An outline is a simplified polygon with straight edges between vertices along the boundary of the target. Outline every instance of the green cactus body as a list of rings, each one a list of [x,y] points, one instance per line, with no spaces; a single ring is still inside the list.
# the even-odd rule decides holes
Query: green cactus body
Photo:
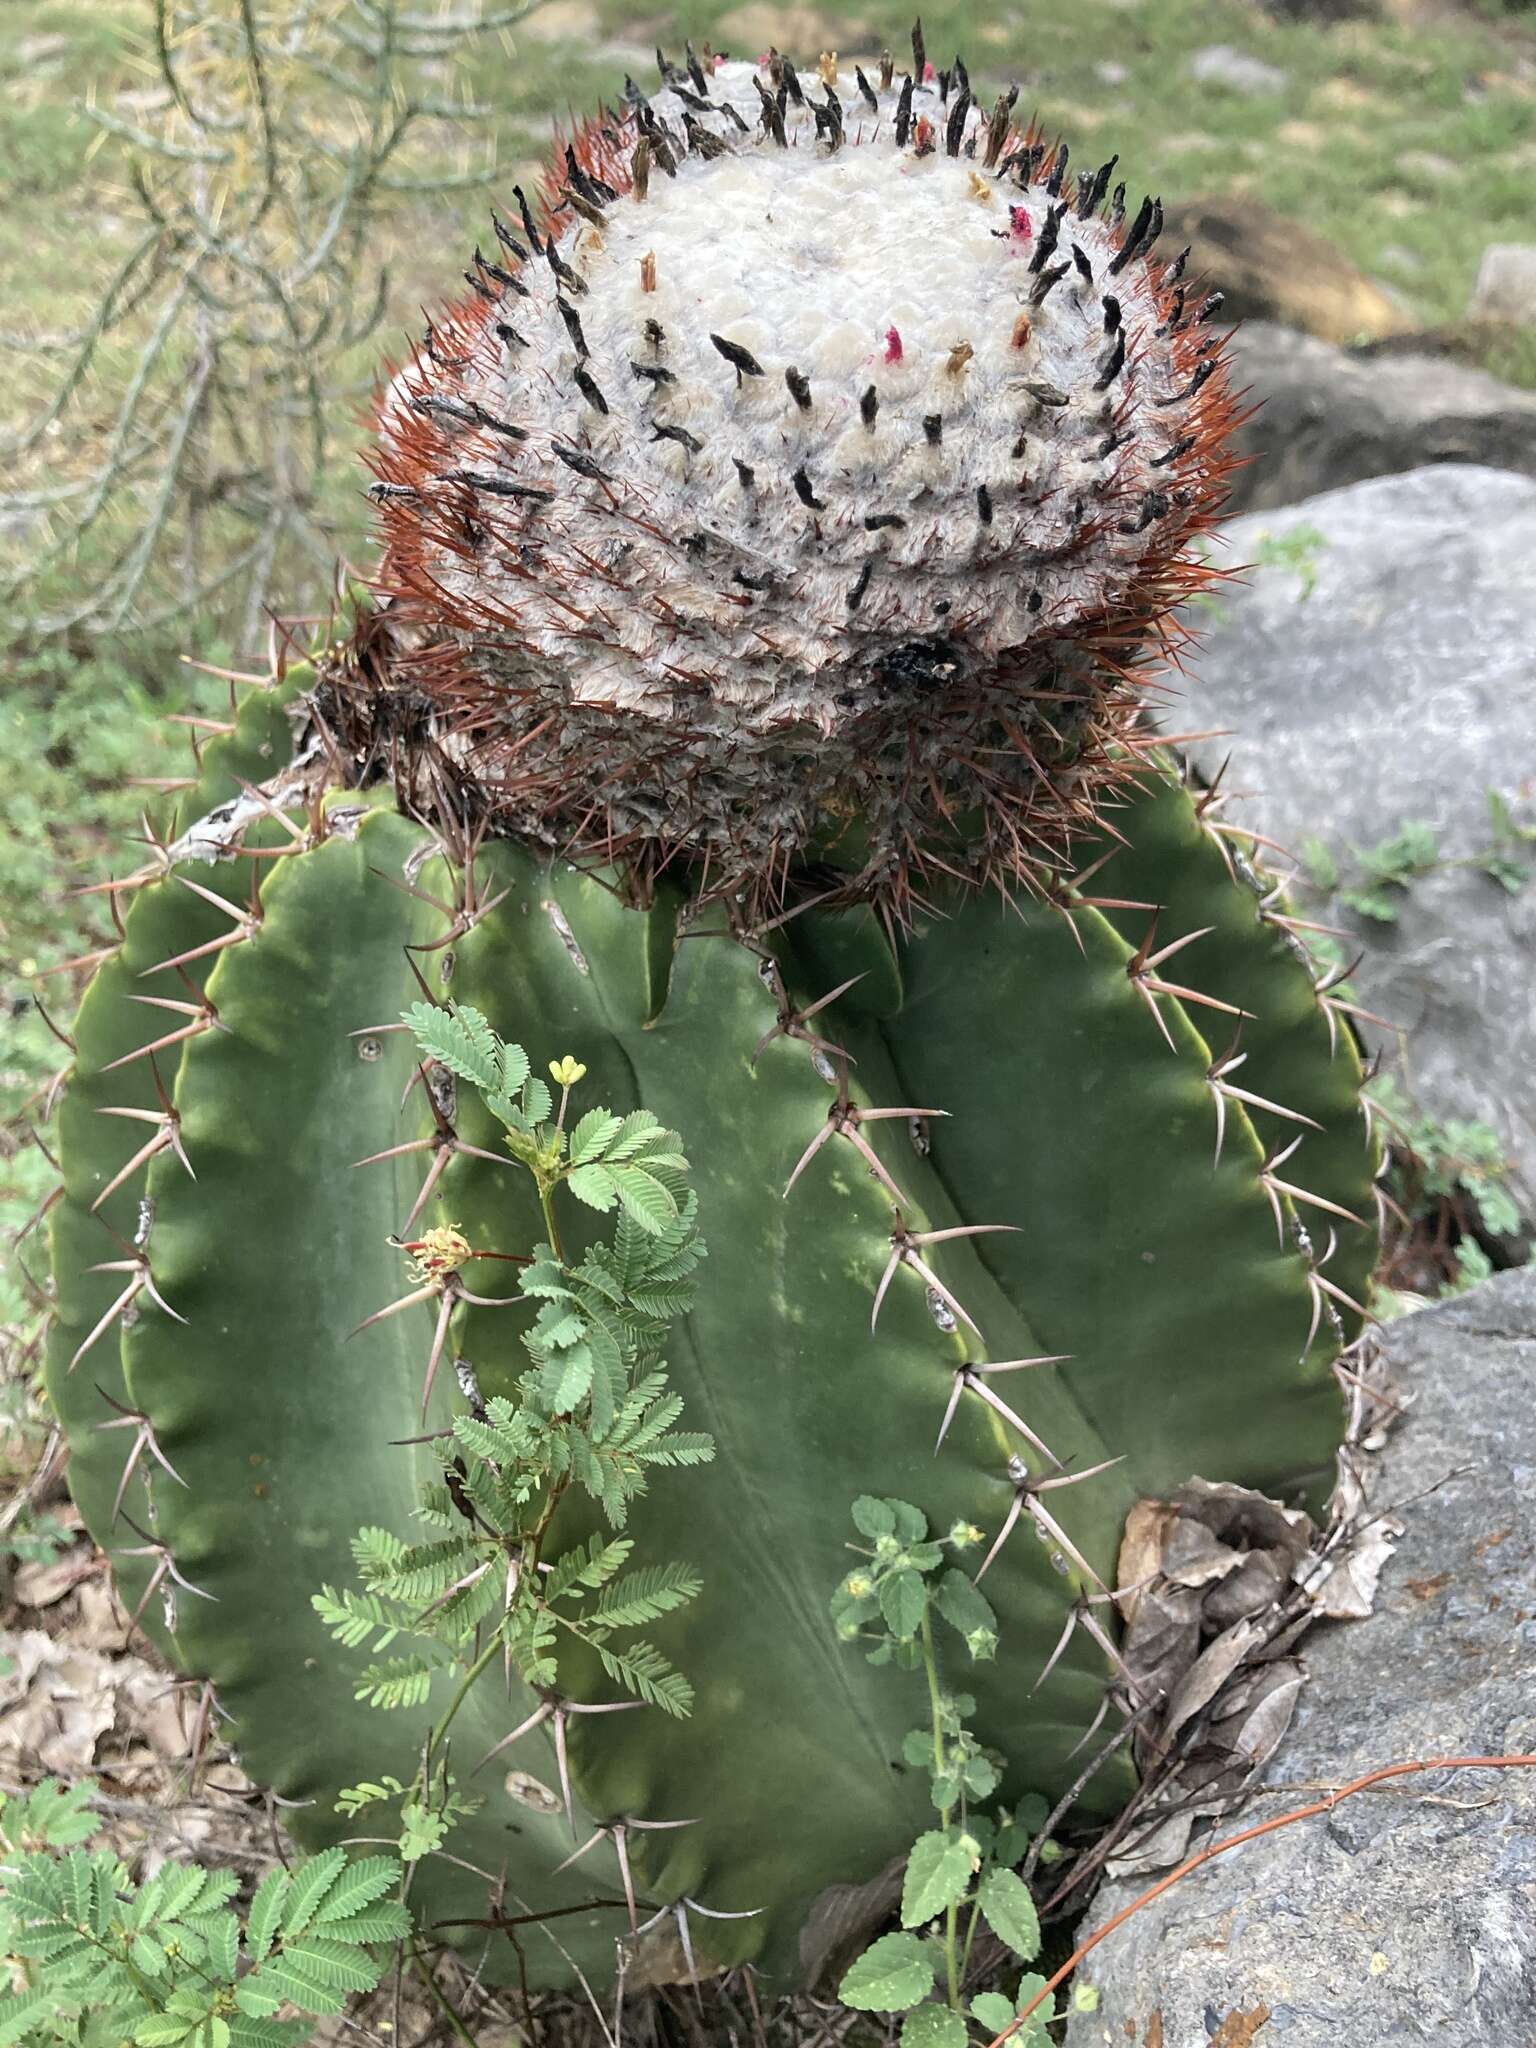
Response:
[[[122,1372],[117,1320],[109,1313],[137,1277],[132,1271],[95,1271],[100,1262],[131,1260],[145,1217],[145,1173],[136,1170],[102,1199],[150,1138],[167,1138],[161,1115],[173,1085],[182,1046],[173,1042],[152,1060],[140,1050],[164,1035],[197,1023],[196,1002],[217,952],[186,960],[181,971],[158,965],[227,935],[232,920],[193,890],[169,883],[138,895],[129,918],[132,934],[95,976],[72,1029],[78,1050],[57,1120],[64,1186],[51,1220],[57,1304],[47,1346],[49,1399],[71,1442],[70,1485],[92,1531],[108,1549],[136,1550],[143,1540],[124,1523],[124,1514],[154,1541],[143,1478],[155,1470],[155,1460],[141,1451],[119,1507],[118,1492],[127,1452],[138,1430],[123,1414],[133,1406]],[[178,823],[189,824],[239,795],[242,781],[261,781],[289,757],[292,736],[283,710],[311,675],[297,667],[282,684],[247,696],[235,732],[219,735],[205,748],[199,774],[179,806]],[[188,866],[185,878],[239,906],[249,893],[251,862],[222,867]],[[144,1600],[155,1560],[123,1556],[117,1566],[122,1595],[132,1610]],[[150,1599],[141,1615],[144,1627],[165,1647],[158,1600]],[[283,833],[269,821],[251,831],[251,846],[272,845]],[[105,1316],[111,1325],[102,1339],[89,1341]],[[142,1312],[135,1295],[128,1313]]]
[[[715,1465],[652,1490],[634,1514],[647,1543],[698,1564],[706,1590],[663,1637],[701,1692],[685,1724],[649,1711],[569,1719],[576,1822],[527,1802],[559,1783],[548,1725],[533,1730],[483,1774],[490,1801],[460,1835],[460,1852],[540,1913],[623,1896],[610,1844],[555,1872],[601,1822],[694,1819],[684,1830],[631,1835],[630,1857],[647,1898],[754,1917],[692,1923],[696,1951],[795,1973],[799,1931],[822,1890],[876,1874],[920,1825],[926,1793],[898,1764],[918,1679],[870,1669],[828,1626],[826,1593],[846,1565],[847,1502],[890,1489],[921,1502],[934,1528],[974,1523],[989,1547],[1021,1506],[982,1583],[1000,1618],[1003,1654],[968,1675],[985,1729],[1020,1762],[1010,1793],[1062,1790],[1114,1672],[1082,1628],[1035,1691],[1075,1599],[1111,1584],[1126,1509],[1199,1471],[1289,1494],[1323,1481],[1339,1429],[1330,1328],[1318,1325],[1290,1198],[1265,1193],[1264,1148],[1241,1101],[1229,1101],[1219,1162],[1211,1048],[1230,1017],[1136,985],[1133,948],[1100,911],[965,899],[894,947],[865,912],[807,912],[751,948],[663,892],[649,911],[629,910],[603,882],[502,843],[481,849],[473,882],[487,913],[438,949],[456,880],[444,852],[378,797],[333,799],[319,843],[264,864],[260,925],[214,957],[206,988],[219,1023],[175,1048],[174,1100],[195,1183],[169,1151],[148,1167],[154,1284],[185,1324],[150,1306],[92,1347],[93,1380],[148,1417],[184,1488],[152,1472],[154,1530],[195,1592],[175,1591],[174,1654],[214,1680],[252,1770],[298,1800],[297,1831],[318,1842],[348,1831],[331,1809],[341,1785],[407,1767],[424,1720],[361,1706],[309,1603],[318,1582],[346,1576],[346,1543],[359,1523],[406,1524],[422,1371],[433,1328],[427,1305],[348,1336],[400,1290],[399,1234],[435,1152],[406,1037],[387,1029],[426,979],[524,1043],[576,1055],[615,1110],[644,1105],[689,1136],[711,1247],[699,1305],[673,1346],[673,1379],[719,1447]],[[147,1064],[101,1073],[147,1014],[121,1000],[134,963],[202,942],[204,903],[170,878],[140,893],[123,954],[89,997],[73,1100],[95,1105]],[[458,1224],[474,1244],[522,1250],[539,1235],[537,1206],[512,1168],[467,1150],[449,1158],[418,1221]],[[1228,899],[1223,1000],[1315,1002],[1306,973],[1216,855]],[[1372,1166],[1347,1034],[1330,1057],[1321,1019],[1308,1100],[1330,1110],[1328,1198],[1367,1199]],[[115,1474],[60,1337],[49,1382],[88,1464],[80,1498],[105,1540]],[[522,1369],[519,1309],[459,1308],[450,1339],[493,1395]],[[488,1673],[454,1736],[465,1769],[539,1703]],[[432,1861],[414,1893],[436,1920],[483,1915],[484,1885]],[[620,1930],[609,1906],[550,1923],[568,1954],[601,1972]],[[1151,844],[1191,827],[1191,798],[1157,778],[1136,812]],[[95,1247],[77,1197],[55,1229],[62,1289]],[[491,1120],[472,1097],[454,1112],[460,1142],[491,1151]],[[1070,1472],[1122,1460],[1081,1484],[1030,1494],[1053,1470],[1033,1438]],[[1110,1811],[1128,1784],[1118,1764],[1088,1788],[1088,1810]],[[1064,1362],[957,1380],[963,1368],[1054,1354]],[[835,1107],[935,1112],[830,1127]],[[107,1171],[77,1116],[71,1171]],[[554,1943],[534,1943],[529,1965],[545,1980],[568,1972]],[[804,1025],[799,1014],[854,972],[864,978]],[[500,1268],[479,1267],[476,1291],[511,1293]],[[604,1698],[601,1674],[571,1667],[584,1697]],[[423,1149],[357,1168],[353,1162],[416,1140]]]
[[[1262,883],[1249,860],[1248,834],[1222,823],[1213,793],[1193,792],[1189,804],[1164,803],[1155,783],[1113,817],[1124,836],[1091,880],[1090,894],[1156,905],[1158,946],[1201,932],[1187,959],[1200,991],[1243,1012],[1226,1023],[1208,1012],[1202,1028],[1270,1156],[1302,1142],[1279,1172],[1316,1201],[1299,1200],[1298,1219],[1317,1242],[1318,1270],[1339,1293],[1324,1293],[1319,1312],[1331,1306],[1348,1330],[1356,1329],[1378,1253],[1372,1152],[1360,1145],[1359,1070],[1351,1057],[1334,1058],[1341,1038],[1349,1035],[1347,1006],[1324,985],[1314,985],[1300,932],[1273,884]],[[1147,934],[1148,911],[1111,906],[1105,913],[1129,944],[1139,945]],[[1291,1115],[1278,1115],[1263,1103],[1279,1103]]]

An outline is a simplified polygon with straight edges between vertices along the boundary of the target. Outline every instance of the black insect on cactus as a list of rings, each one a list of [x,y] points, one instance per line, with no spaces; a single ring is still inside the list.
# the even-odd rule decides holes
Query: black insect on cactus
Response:
[[[1016,1773],[1001,1794],[1061,1793],[1137,1699],[1114,1647],[1115,1551],[1128,1508],[1199,1473],[1291,1496],[1325,1485],[1342,1423],[1334,1370],[1372,1268],[1375,1161],[1343,997],[1317,980],[1253,841],[1146,731],[1141,709],[1180,633],[1173,608],[1211,573],[1190,548],[1220,506],[1232,408],[1211,301],[1156,249],[1160,213],[1027,131],[955,73],[803,78],[779,57],[672,69],[557,147],[540,201],[523,195],[383,397],[373,464],[384,537],[379,602],[346,647],[250,691],[203,765],[82,1007],[62,1125],[66,1189],[53,1221],[59,1307],[49,1376],[84,1512],[171,1655],[214,1682],[250,1769],[294,1800],[301,1836],[337,1839],[339,1789],[406,1770],[440,1698],[370,1713],[311,1606],[360,1524],[407,1530],[417,1473],[463,1398],[514,1397],[529,1367],[517,1266],[548,1233],[484,1095],[418,1053],[401,1013],[425,1000],[586,1067],[593,1099],[683,1133],[710,1255],[668,1349],[673,1382],[717,1454],[629,1503],[635,1542],[694,1571],[702,1590],[654,1631],[697,1688],[693,1712],[591,1713],[623,1692],[591,1657],[536,1688],[488,1667],[458,1715],[457,1778],[487,1795],[412,1891],[424,1922],[484,1942],[487,1879],[530,1920],[520,1946],[534,1982],[604,1975],[636,1928],[680,1935],[691,1966],[748,1959],[793,1980],[818,1899],[877,1876],[921,1824],[928,1788],[901,1763],[914,1677],[872,1671],[827,1621],[855,1495],[902,1496],[937,1530],[968,1528],[1002,1648],[965,1681]],[[1123,1753],[1082,1794],[1090,1815],[1124,1797]],[[555,1519],[571,1543],[603,1524],[573,1491]],[[576,1217],[556,1264],[569,1278],[588,1241]]]

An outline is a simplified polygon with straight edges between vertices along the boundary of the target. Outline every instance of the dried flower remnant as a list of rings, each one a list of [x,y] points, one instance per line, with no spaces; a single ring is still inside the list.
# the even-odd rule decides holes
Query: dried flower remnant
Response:
[[[456,1272],[474,1256],[468,1241],[455,1226],[430,1227],[419,1240],[404,1241],[401,1248],[409,1255],[412,1278],[420,1283],[436,1283]]]

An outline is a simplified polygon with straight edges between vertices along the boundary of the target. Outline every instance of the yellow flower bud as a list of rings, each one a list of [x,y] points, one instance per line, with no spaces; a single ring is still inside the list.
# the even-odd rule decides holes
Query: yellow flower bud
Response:
[[[587,1072],[586,1066],[569,1054],[556,1061],[552,1060],[549,1064],[549,1072],[557,1084],[563,1088],[569,1088],[584,1078]]]

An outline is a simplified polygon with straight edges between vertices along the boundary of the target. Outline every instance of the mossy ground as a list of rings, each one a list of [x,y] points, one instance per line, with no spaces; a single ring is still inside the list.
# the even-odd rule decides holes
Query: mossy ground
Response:
[[[927,48],[940,63],[960,48],[978,77],[1021,85],[1021,101],[1086,155],[1118,148],[1129,183],[1173,199],[1221,190],[1252,192],[1326,236],[1400,298],[1415,322],[1452,333],[1500,374],[1536,386],[1536,336],[1467,331],[1463,314],[1482,250],[1490,241],[1530,239],[1536,145],[1536,23],[1518,8],[1386,5],[1382,15],[1325,25],[1276,19],[1246,0],[1082,0],[1078,7],[926,5]],[[141,796],[124,779],[178,773],[185,735],[155,721],[166,712],[221,709],[222,686],[180,664],[184,647],[214,661],[231,652],[224,622],[193,620],[158,638],[30,644],[20,618],[11,622],[0,717],[7,785],[0,835],[0,955],[5,961],[8,1040],[0,1055],[1,1120],[0,1177],[0,1235],[9,1235],[47,1182],[47,1168],[26,1141],[24,1104],[62,1054],[28,1003],[31,974],[91,945],[106,930],[101,898],[70,896],[74,882],[128,866]],[[157,81],[143,41],[150,11],[143,0],[52,0],[0,10],[0,278],[7,280],[3,342],[67,330],[84,315],[135,226],[115,145],[96,149],[77,103],[88,97],[129,114],[153,107]],[[746,52],[773,34],[806,57],[834,45],[848,58],[907,45],[912,0],[855,0],[850,14],[697,1],[642,14],[623,0],[552,0],[511,37],[487,37],[468,70],[475,97],[490,104],[506,189],[535,159],[552,116],[612,93],[627,68],[644,78],[657,41],[676,49],[685,36]],[[393,271],[392,313],[384,348],[455,278],[442,252],[484,237],[485,200],[473,193],[445,201],[402,201],[376,256]],[[1252,96],[1196,85],[1188,69],[1194,53],[1216,43],[1264,60],[1284,79],[1275,92]],[[68,464],[100,434],[125,356],[109,350],[69,425],[46,446],[48,462]],[[342,460],[327,497],[339,546],[364,558],[366,520],[357,477]],[[11,354],[0,427],[24,419],[52,373],[48,355]],[[20,1277],[0,1287],[0,1324],[21,1312]],[[89,554],[63,572],[77,586],[93,573]],[[21,529],[0,536],[0,556],[29,544]],[[71,990],[53,982],[66,1014]]]

